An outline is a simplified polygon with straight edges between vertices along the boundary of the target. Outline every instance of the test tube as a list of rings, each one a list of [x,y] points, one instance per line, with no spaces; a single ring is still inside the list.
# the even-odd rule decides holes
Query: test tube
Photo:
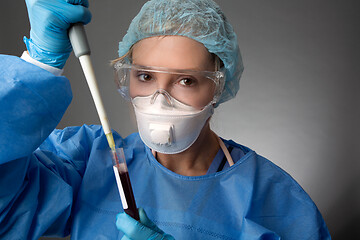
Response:
[[[139,220],[139,216],[131,184],[128,171],[126,162],[123,150],[123,148],[118,148],[114,150],[111,150],[113,162],[113,168],[118,188],[120,195],[121,200],[124,211],[134,219]]]

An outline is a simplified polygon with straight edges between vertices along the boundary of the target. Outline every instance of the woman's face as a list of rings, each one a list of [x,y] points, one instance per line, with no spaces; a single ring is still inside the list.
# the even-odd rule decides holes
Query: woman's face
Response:
[[[132,97],[149,95],[149,89],[154,90],[163,89],[170,93],[176,99],[186,104],[194,107],[200,109],[210,103],[214,96],[215,90],[215,83],[210,79],[205,77],[200,71],[209,71],[213,72],[215,69],[213,57],[201,43],[189,38],[181,36],[162,36],[147,38],[140,41],[133,46],[132,57],[132,64],[143,66],[150,69],[159,69],[163,70],[163,68],[171,69],[171,74],[164,71],[135,71],[131,73],[130,82],[130,96]]]

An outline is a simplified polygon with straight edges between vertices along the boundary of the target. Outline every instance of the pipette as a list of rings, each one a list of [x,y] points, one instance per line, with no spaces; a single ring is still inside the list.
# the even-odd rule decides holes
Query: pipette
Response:
[[[122,148],[115,149],[115,144],[111,129],[99,91],[90,56],[91,51],[88,43],[84,27],[82,23],[75,23],[69,30],[69,36],[75,56],[79,59],[81,65],[90,90],[102,126],[112,153],[114,174],[115,174],[117,184],[120,195],[123,208],[125,212],[138,221],[139,217],[134,196],[133,193],[126,163],[123,150]]]

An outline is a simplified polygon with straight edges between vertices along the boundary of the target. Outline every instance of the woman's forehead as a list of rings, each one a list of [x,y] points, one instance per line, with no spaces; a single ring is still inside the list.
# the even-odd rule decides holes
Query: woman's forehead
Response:
[[[157,37],[145,38],[134,45],[132,53],[132,63],[139,65],[146,66],[165,67],[175,69],[184,69],[203,70],[214,71],[214,65],[211,55],[202,43],[196,41],[190,38],[181,36],[159,36]]]

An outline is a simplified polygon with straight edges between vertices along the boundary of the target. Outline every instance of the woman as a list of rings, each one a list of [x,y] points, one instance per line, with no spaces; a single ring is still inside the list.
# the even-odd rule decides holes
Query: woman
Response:
[[[6,239],[36,239],[42,235],[55,236],[71,235],[72,239],[300,239],[330,239],[329,233],[319,211],[309,197],[289,175],[253,151],[232,141],[220,139],[210,128],[209,121],[215,107],[235,96],[243,68],[235,33],[218,6],[211,0],[155,0],[147,2],[132,22],[127,33],[119,45],[119,58],[114,63],[116,79],[120,93],[131,102],[135,110],[139,131],[124,139],[115,133],[116,145],[124,148],[136,201],[139,207],[140,223],[123,213],[117,191],[107,142],[100,126],[69,127],[63,130],[55,129],[71,99],[71,92],[67,78],[59,76],[71,51],[67,30],[71,23],[91,21],[87,1],[65,0],[48,1],[36,0],[27,0],[31,28],[30,39],[25,39],[28,52],[23,55],[24,61],[15,57],[1,56],[1,94],[2,116],[6,114],[7,118],[1,120],[1,148],[1,223],[0,237]]]

